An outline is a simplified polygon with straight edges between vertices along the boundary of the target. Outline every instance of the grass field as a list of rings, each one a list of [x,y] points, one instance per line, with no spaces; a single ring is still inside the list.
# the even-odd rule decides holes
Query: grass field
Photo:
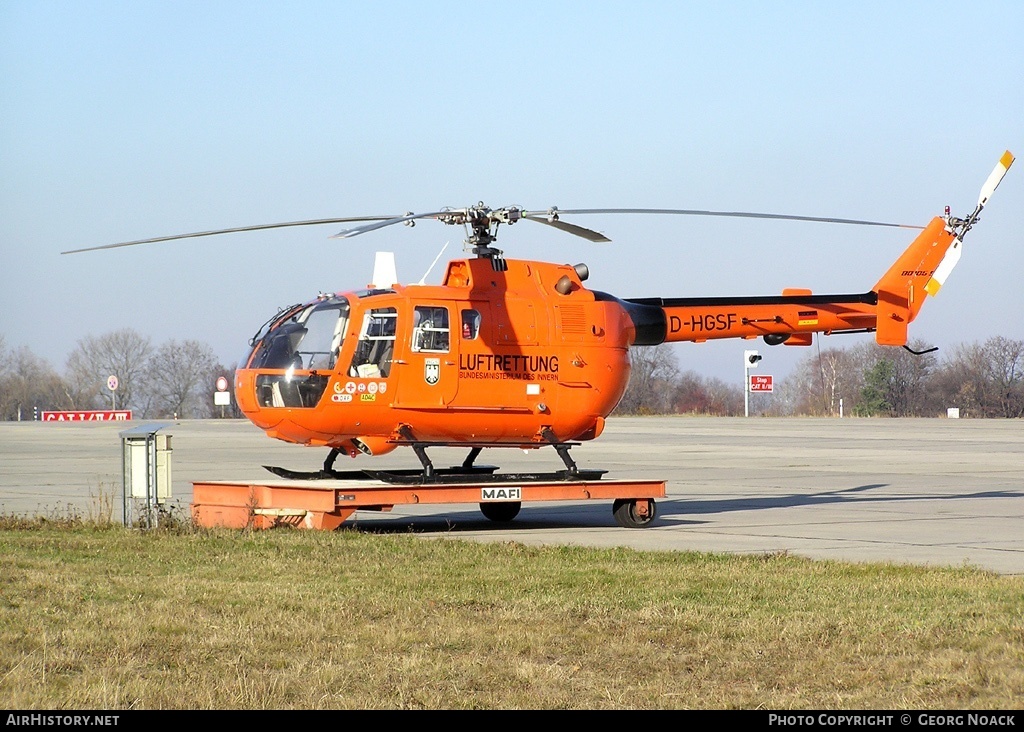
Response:
[[[144,532],[85,520],[0,519],[0,707],[11,709],[836,709],[1019,709],[1024,695],[1024,580],[962,568],[945,570],[810,561],[786,555],[738,556],[432,540],[409,534],[376,534],[347,529],[334,532],[201,530],[182,524]]]

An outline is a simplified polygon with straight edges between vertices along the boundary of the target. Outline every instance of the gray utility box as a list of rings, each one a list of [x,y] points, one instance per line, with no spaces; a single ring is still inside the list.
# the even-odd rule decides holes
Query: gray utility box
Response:
[[[167,501],[171,496],[171,471],[172,457],[171,434],[160,433],[168,424],[149,424],[119,432],[122,442],[124,522],[128,523],[131,512],[130,502],[141,502],[150,509]]]

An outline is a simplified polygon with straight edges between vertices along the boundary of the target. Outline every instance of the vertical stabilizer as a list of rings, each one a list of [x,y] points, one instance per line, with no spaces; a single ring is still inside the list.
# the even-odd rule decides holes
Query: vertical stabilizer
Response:
[[[906,344],[908,336],[907,331],[909,323],[915,319],[920,310],[927,295],[926,285],[932,278],[947,252],[956,239],[941,217],[935,217],[881,278],[874,288],[878,295],[876,341],[881,345],[901,346]]]

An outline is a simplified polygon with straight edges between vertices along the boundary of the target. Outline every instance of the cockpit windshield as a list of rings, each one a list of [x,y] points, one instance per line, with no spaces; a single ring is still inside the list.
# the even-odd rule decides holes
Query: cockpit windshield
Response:
[[[255,344],[247,366],[252,369],[311,370],[334,370],[342,345],[349,315],[349,303],[343,296],[324,296],[273,325]]]
[[[341,350],[348,322],[350,306],[346,298],[335,295],[323,295],[311,304],[290,308],[273,320],[267,330],[257,335],[247,365],[249,369],[279,372],[259,374],[256,378],[256,398],[261,407],[314,408],[323,397],[330,377],[328,372],[334,369]]]

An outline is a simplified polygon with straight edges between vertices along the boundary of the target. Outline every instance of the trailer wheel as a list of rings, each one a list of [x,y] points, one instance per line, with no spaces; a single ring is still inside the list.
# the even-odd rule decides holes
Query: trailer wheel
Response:
[[[640,528],[645,527],[653,521],[656,515],[656,503],[654,499],[615,499],[613,506],[613,514],[616,521],[620,526],[627,528]]]
[[[480,510],[487,519],[497,522],[508,522],[513,520],[519,513],[521,506],[521,502],[485,502],[480,504]]]

